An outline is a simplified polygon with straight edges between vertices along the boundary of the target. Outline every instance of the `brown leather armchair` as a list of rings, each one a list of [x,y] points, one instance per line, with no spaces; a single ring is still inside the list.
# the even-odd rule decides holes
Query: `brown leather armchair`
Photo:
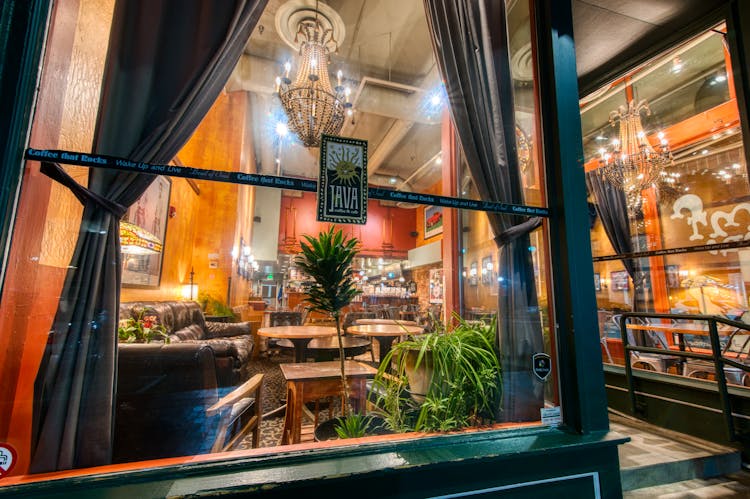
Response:
[[[258,446],[262,401],[262,375],[258,375],[229,392],[220,389],[217,383],[214,350],[206,344],[172,343],[150,343],[146,344],[119,344],[117,390],[114,433],[113,462],[117,463],[209,453],[233,448],[250,432],[254,432],[253,445]]]

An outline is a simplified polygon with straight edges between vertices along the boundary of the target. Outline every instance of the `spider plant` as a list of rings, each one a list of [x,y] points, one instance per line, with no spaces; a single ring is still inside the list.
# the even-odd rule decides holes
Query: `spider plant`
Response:
[[[501,367],[493,345],[496,326],[494,319],[491,323],[468,323],[456,315],[457,325],[451,332],[439,327],[436,332],[418,336],[413,339],[398,343],[383,360],[375,379],[375,385],[380,394],[376,402],[390,427],[396,431],[447,431],[470,426],[479,426],[493,421],[495,410],[501,400]],[[414,389],[414,378],[410,379],[411,368],[427,370],[428,386],[423,398],[411,396],[410,390]]]
[[[372,424],[372,417],[360,414],[350,414],[343,418],[339,418],[334,428],[338,437],[342,439],[362,437],[366,435]]]
[[[341,319],[341,310],[352,302],[354,297],[361,293],[356,287],[353,279],[352,262],[357,253],[355,248],[359,242],[356,238],[345,237],[342,230],[335,231],[332,225],[326,232],[320,232],[317,237],[303,235],[305,241],[301,241],[301,252],[295,259],[296,265],[314,281],[307,291],[307,300],[311,310],[329,314],[334,318],[338,341],[343,400],[342,411],[344,418],[348,413],[348,385],[346,381],[344,348],[342,342]]]

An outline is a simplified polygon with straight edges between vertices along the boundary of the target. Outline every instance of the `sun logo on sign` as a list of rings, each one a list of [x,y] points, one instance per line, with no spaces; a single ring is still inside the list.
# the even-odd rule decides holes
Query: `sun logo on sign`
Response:
[[[342,148],[331,152],[331,158],[335,172],[333,180],[337,183],[352,186],[357,180],[357,165],[360,161],[360,153],[358,149]]]

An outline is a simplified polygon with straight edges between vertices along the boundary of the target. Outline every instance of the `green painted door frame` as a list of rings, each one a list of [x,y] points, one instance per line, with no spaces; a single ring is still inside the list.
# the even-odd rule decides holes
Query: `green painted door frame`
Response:
[[[535,9],[538,46],[540,95],[548,200],[550,212],[549,226],[551,246],[555,317],[564,420],[570,430],[583,433],[608,430],[608,423],[601,354],[599,342],[590,240],[590,227],[583,164],[582,140],[572,16],[569,2],[537,0]]]
[[[40,69],[40,64],[50,6],[50,0],[3,0],[0,5],[0,89],[0,298],[4,280],[12,230],[23,171],[23,154],[27,139]]]

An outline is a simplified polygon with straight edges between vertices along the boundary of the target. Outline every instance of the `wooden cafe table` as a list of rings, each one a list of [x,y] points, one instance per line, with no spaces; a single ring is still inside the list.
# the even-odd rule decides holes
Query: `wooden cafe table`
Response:
[[[644,324],[630,323],[625,325],[628,330],[641,331],[650,331],[671,334],[674,342],[678,345],[680,350],[684,351],[686,347],[684,335],[709,336],[709,329],[707,325],[692,322],[688,323],[666,324],[653,323],[649,324]],[[717,331],[719,336],[731,336],[740,330],[739,328],[723,325],[725,326],[717,325]]]
[[[391,321],[394,323],[386,324],[359,324],[348,327],[347,333],[354,335],[359,335],[372,337],[378,341],[381,361],[390,350],[393,342],[397,337],[409,335],[418,335],[424,333],[424,327],[412,325],[407,325],[402,321]]]
[[[304,404],[311,401],[316,401],[322,398],[334,396],[342,396],[340,361],[310,362],[280,364],[282,373],[287,382],[287,405],[281,443],[281,445],[299,443],[301,439],[302,416],[305,411]],[[355,402],[354,410],[364,414],[366,407],[366,379],[374,377],[378,370],[364,363],[349,360],[345,360],[345,368],[350,396]]]
[[[336,327],[321,326],[303,325],[301,326],[283,326],[263,327],[258,329],[258,335],[266,337],[282,339],[288,339],[294,344],[294,354],[295,362],[304,362],[305,358],[305,351],[308,343],[314,338],[320,338],[336,336]]]

